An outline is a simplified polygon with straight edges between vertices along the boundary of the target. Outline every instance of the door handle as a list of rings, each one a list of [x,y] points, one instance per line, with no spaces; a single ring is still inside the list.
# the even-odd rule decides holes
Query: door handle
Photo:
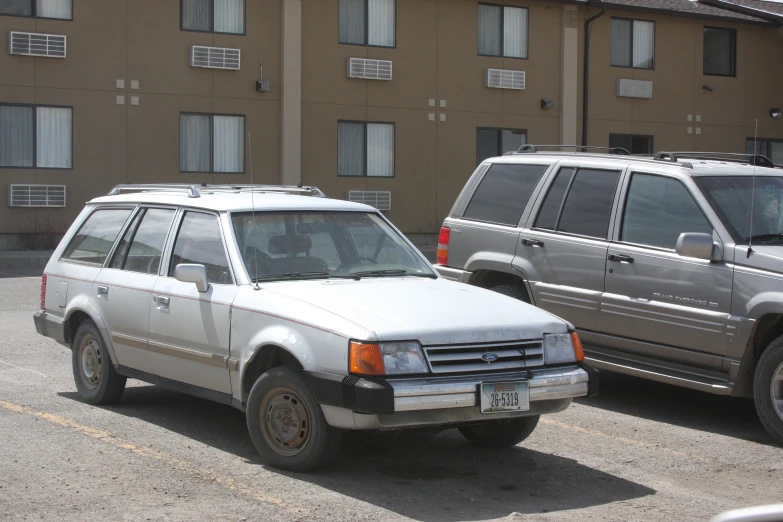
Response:
[[[608,260],[611,261],[629,264],[633,263],[634,259],[630,256],[624,255],[609,254],[608,256]]]
[[[98,287],[97,285],[97,295],[100,296],[107,297],[108,295],[109,290],[108,286],[103,285],[99,285]]]
[[[156,295],[154,296],[153,297],[153,301],[161,305],[167,306],[170,302],[170,298],[162,296]]]
[[[527,246],[531,246],[539,248],[544,247],[544,242],[539,240],[531,239],[522,239],[522,244]]]

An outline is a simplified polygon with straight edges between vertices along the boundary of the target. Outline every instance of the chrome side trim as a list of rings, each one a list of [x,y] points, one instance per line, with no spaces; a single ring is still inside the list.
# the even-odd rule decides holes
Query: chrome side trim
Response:
[[[149,341],[148,346],[150,351],[162,354],[185,359],[213,366],[222,367],[227,367],[227,358],[220,356],[172,345]]]
[[[226,360],[227,366],[230,371],[237,371],[239,362],[238,360],[233,358],[230,358]]]
[[[125,335],[116,333],[111,333],[111,339],[113,343],[122,344],[134,348],[144,350],[148,350],[148,341],[145,339]]]

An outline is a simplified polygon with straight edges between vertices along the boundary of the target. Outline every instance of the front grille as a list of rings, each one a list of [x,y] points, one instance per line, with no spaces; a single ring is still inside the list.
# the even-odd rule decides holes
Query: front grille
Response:
[[[530,340],[493,343],[425,346],[424,349],[431,371],[436,374],[475,372],[489,372],[515,370],[541,366],[544,364],[543,345],[541,340]],[[481,357],[488,353],[494,354],[498,357],[490,363]]]

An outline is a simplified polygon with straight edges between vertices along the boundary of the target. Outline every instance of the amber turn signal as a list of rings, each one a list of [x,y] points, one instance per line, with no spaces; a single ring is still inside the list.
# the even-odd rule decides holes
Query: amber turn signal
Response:
[[[385,375],[385,370],[381,350],[379,344],[368,344],[357,342],[351,342],[349,352],[349,368],[351,373],[367,375]]]
[[[571,335],[572,341],[577,362],[584,361],[584,357],[585,358],[583,349],[578,333],[572,331]]]

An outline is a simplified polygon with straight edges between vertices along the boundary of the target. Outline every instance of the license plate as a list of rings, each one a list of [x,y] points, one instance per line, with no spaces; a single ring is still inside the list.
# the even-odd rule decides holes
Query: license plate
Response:
[[[521,382],[499,383],[482,383],[480,386],[480,408],[481,413],[495,413],[515,411],[525,411],[529,410],[529,384],[526,380]]]

